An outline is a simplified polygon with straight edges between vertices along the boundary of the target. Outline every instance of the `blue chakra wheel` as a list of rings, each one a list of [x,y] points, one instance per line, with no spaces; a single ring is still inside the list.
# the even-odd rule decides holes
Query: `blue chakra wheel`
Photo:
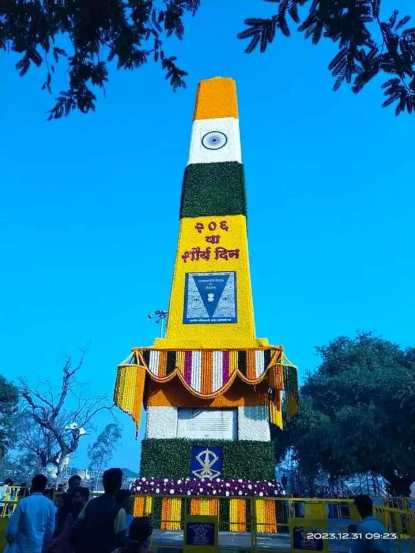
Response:
[[[205,134],[202,139],[202,145],[206,148],[211,150],[215,150],[223,148],[227,143],[227,136],[223,132],[217,131],[212,131]]]

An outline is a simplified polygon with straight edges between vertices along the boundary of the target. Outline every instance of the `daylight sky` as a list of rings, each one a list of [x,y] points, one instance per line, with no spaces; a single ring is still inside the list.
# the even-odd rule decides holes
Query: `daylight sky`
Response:
[[[250,251],[256,315],[257,335],[285,345],[289,358],[299,365],[301,377],[319,365],[314,346],[326,344],[339,335],[353,336],[357,330],[370,330],[404,346],[413,346],[413,320],[415,307],[414,220],[414,116],[395,117],[392,109],[381,109],[382,95],[377,82],[356,97],[346,87],[334,94],[327,66],[334,52],[332,45],[313,46],[300,35],[278,39],[266,54],[243,54],[243,44],[235,38],[245,17],[270,13],[275,5],[257,0],[203,0],[199,14],[188,21],[184,42],[171,41],[167,48],[189,72],[188,88],[173,93],[156,64],[129,73],[112,70],[104,97],[100,92],[97,111],[86,116],[76,115],[48,124],[45,115],[53,99],[40,90],[42,75],[33,69],[22,79],[14,71],[15,58],[0,54],[0,373],[13,381],[25,376],[32,384],[43,379],[58,380],[65,352],[77,357],[82,347],[88,350],[80,379],[89,395],[112,394],[116,367],[133,346],[150,345],[159,328],[146,317],[152,309],[167,308],[178,228],[178,210],[182,175],[187,159],[195,93],[198,80],[220,75],[234,77],[238,82],[241,132],[248,195]],[[140,447],[128,416],[116,413],[124,429],[123,443],[117,454],[116,465],[137,469]],[[72,464],[85,465],[87,437]],[[103,416],[96,424],[99,430],[109,419]],[[411,4],[405,1],[399,3],[403,11]]]

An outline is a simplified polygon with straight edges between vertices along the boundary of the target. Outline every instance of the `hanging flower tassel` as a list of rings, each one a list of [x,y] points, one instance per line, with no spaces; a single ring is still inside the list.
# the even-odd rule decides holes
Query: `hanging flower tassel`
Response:
[[[162,501],[161,526],[161,530],[181,530],[181,524],[182,498],[173,498],[165,497]]]
[[[146,516],[152,514],[153,506],[153,498],[150,496],[137,496],[134,498],[133,513],[133,517],[141,517]]]
[[[117,406],[132,417],[136,425],[137,433],[140,427],[141,414],[143,399],[146,374],[145,370],[134,365],[127,366],[119,366],[114,396],[114,401]]]
[[[268,385],[269,383],[268,394],[269,416],[270,423],[276,426],[282,430],[283,428],[282,408],[281,399],[281,389],[283,389],[283,371],[281,365],[270,370],[268,376]]]
[[[218,499],[202,498],[195,498],[191,500],[191,515],[219,516],[219,503]]]
[[[257,533],[277,533],[276,514],[276,505],[274,500],[268,499],[255,499],[256,515]]]
[[[298,412],[298,384],[297,371],[294,366],[285,366],[284,369],[284,386],[286,394],[286,404],[287,418],[289,419],[295,416]]]
[[[247,532],[246,519],[246,501],[243,499],[236,499],[234,498],[229,500],[230,526],[230,532]]]

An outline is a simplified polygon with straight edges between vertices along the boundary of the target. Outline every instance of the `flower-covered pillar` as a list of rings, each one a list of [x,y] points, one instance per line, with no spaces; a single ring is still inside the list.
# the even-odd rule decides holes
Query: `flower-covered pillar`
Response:
[[[138,425],[142,402],[147,410],[146,434],[142,449],[141,474],[146,477],[191,478],[212,480],[216,478],[241,478],[263,480],[273,478],[273,461],[270,437],[270,423],[282,428],[282,393],[288,394],[291,415],[295,414],[297,402],[296,369],[286,359],[282,346],[270,346],[267,339],[256,338],[248,252],[245,185],[240,142],[239,119],[235,81],[228,78],[216,78],[200,82],[197,94],[189,156],[182,187],[178,244],[171,291],[166,337],[156,339],[152,347],[135,349],[119,367],[115,395],[118,406],[131,414]]]

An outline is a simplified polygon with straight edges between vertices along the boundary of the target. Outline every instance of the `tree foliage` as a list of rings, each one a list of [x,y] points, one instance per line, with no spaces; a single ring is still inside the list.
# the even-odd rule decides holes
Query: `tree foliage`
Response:
[[[287,424],[287,432],[279,436],[277,455],[281,457],[288,446],[294,448],[301,470],[307,475],[317,475],[319,471],[326,471],[332,478],[346,477],[358,473],[370,472],[382,475],[390,484],[393,492],[400,495],[409,495],[409,485],[415,480],[415,349],[402,350],[399,346],[370,334],[360,334],[354,339],[340,337],[324,347],[317,348],[323,360],[318,371],[307,379],[301,390],[301,411],[298,417]]]
[[[17,451],[12,455],[8,455],[3,458],[0,464],[0,481],[10,477],[16,484],[29,483],[32,477],[40,471],[39,461],[36,455],[29,451],[23,451],[21,452]]]
[[[150,60],[158,62],[173,88],[183,87],[186,72],[179,68],[174,57],[166,53],[163,40],[167,37],[175,36],[181,40],[184,32],[183,16],[188,12],[194,14],[199,6],[199,0],[170,0],[163,2],[152,0],[17,0],[0,3],[0,48],[18,53],[20,58],[16,66],[21,76],[25,75],[31,66],[44,67],[45,79],[41,89],[51,92],[57,64],[63,62],[68,68],[69,80],[67,89],[59,93],[49,115],[52,120],[77,109],[84,113],[95,109],[96,97],[94,89],[103,88],[108,79],[108,63],[114,60],[118,69],[136,69]]]
[[[16,410],[18,402],[18,391],[16,387],[7,381],[4,377],[0,376],[0,459],[4,456],[8,449],[13,443],[15,431],[15,426],[14,426]]]
[[[82,435],[87,431],[96,415],[105,409],[111,408],[103,397],[94,397],[82,391],[83,386],[75,380],[83,364],[83,357],[75,365],[69,356],[63,365],[61,382],[58,388],[49,383],[37,388],[29,386],[26,382],[22,382],[20,393],[22,400],[22,407],[20,415],[19,442],[20,448],[35,455],[42,471],[50,465],[54,466],[58,478],[68,457],[77,450]]]
[[[50,119],[57,119],[77,109],[83,113],[96,109],[96,89],[104,89],[108,79],[109,64],[113,61],[118,69],[135,70],[151,60],[159,64],[174,90],[185,85],[186,72],[178,66],[176,57],[166,53],[165,42],[169,37],[184,38],[184,19],[187,14],[194,15],[200,6],[200,0],[12,0],[0,3],[0,49],[20,55],[16,67],[20,75],[25,75],[32,66],[42,68],[45,76],[42,89],[51,93],[55,78],[55,72],[59,64],[68,70],[68,87],[57,94],[55,103],[49,113]],[[249,39],[245,52],[250,53],[257,49],[264,53],[278,34],[290,36],[290,22],[295,24],[299,32],[316,44],[322,39],[329,39],[337,45],[338,52],[329,65],[336,91],[345,81],[357,93],[379,74],[388,75],[382,85],[386,97],[383,106],[395,104],[397,114],[406,111],[411,114],[415,109],[415,27],[409,27],[410,15],[400,16],[397,9],[387,17],[382,17],[381,0],[265,0],[276,5],[275,13],[267,18],[252,17],[245,20],[246,28],[238,34],[239,39]]]
[[[122,437],[122,431],[120,425],[114,422],[108,424],[97,437],[94,443],[89,446],[88,450],[89,464],[88,468],[96,474],[95,483],[96,486],[101,473],[111,460]]]
[[[382,105],[385,107],[395,102],[397,115],[403,111],[411,113],[415,110],[415,27],[408,27],[410,16],[401,16],[397,9],[387,18],[382,17],[381,0],[265,0],[277,4],[274,14],[268,18],[249,18],[245,20],[246,29],[239,33],[238,38],[249,40],[245,52],[250,53],[257,49],[264,53],[278,34],[290,36],[289,20],[293,22],[301,33],[314,44],[318,44],[321,39],[327,39],[336,44],[338,52],[328,65],[334,80],[334,91],[345,82],[351,86],[353,92],[358,93],[379,74],[388,75],[382,85],[386,98]]]

